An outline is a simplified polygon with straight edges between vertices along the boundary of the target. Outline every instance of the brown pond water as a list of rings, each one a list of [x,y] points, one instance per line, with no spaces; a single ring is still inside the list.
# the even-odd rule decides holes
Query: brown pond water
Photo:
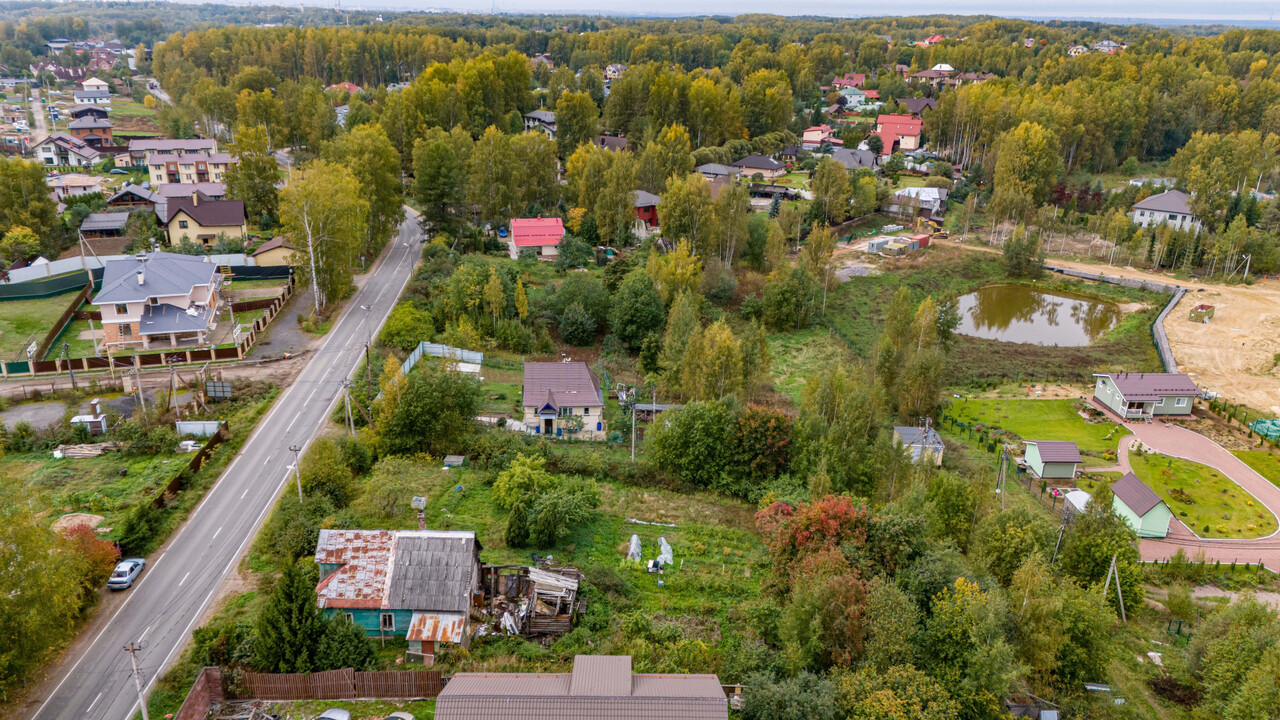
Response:
[[[957,299],[961,322],[955,331],[959,334],[1007,342],[1054,346],[1086,346],[1094,343],[1120,319],[1122,313],[1117,305],[1062,293],[1041,291],[1025,285],[989,285]]]

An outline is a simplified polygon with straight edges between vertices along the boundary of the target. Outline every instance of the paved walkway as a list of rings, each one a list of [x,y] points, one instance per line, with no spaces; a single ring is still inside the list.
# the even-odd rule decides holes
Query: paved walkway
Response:
[[[1280,518],[1280,489],[1213,440],[1181,427],[1156,421],[1121,423],[1134,434],[1121,439],[1115,466],[1091,469],[1130,472],[1128,453],[1134,442],[1138,442],[1159,453],[1189,460],[1213,467],[1239,485],[1276,516]],[[1259,539],[1241,540],[1200,538],[1180,521],[1173,517],[1167,538],[1140,540],[1140,549],[1143,561],[1165,560],[1181,549],[1188,557],[1197,558],[1202,553],[1206,561],[1253,563],[1263,562],[1269,568],[1280,571],[1280,531]],[[1113,421],[1120,422],[1117,416],[1106,410]]]

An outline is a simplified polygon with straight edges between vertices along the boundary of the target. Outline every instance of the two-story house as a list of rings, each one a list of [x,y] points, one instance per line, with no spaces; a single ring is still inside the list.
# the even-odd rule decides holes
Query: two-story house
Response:
[[[525,362],[522,401],[525,426],[530,434],[594,440],[604,439],[606,431],[604,416],[604,397],[599,378],[582,362]]]
[[[227,169],[235,160],[229,153],[195,152],[182,154],[172,153],[150,153],[146,161],[152,185],[156,186],[170,183],[191,183],[224,182],[224,175]]]
[[[474,595],[480,592],[480,544],[472,531],[400,531],[344,529],[320,529],[315,557],[322,578],[316,588],[317,604],[329,618],[340,613],[373,636],[406,637],[410,654],[419,656],[425,664],[432,664],[437,648],[443,644],[469,645],[470,611]]]
[[[220,300],[221,276],[216,266],[206,258],[160,252],[106,261],[101,289],[91,302],[101,311],[104,343],[107,347],[137,344],[149,349],[153,341],[168,339],[170,347],[176,347],[179,339],[195,339],[199,345],[205,345],[209,334],[214,328]]]
[[[554,112],[546,110],[536,110],[523,115],[525,131],[530,131],[539,130],[547,134],[549,138],[555,139],[556,127],[556,116]]]
[[[100,90],[89,90],[75,91],[73,94],[75,104],[111,105],[111,99],[109,91],[105,89]]]
[[[217,200],[197,191],[188,196],[168,198],[163,205],[157,206],[157,212],[171,244],[176,244],[185,239],[208,246],[221,235],[231,238],[243,238],[247,236],[247,228],[244,202],[239,200]]]
[[[122,158],[127,158],[127,165],[140,166],[145,166],[149,155],[154,153],[180,155],[191,153],[217,153],[217,143],[215,139],[198,138],[176,139],[152,138],[138,138],[129,140],[128,149],[128,156],[117,157],[117,166],[122,165]]]
[[[883,146],[881,153],[886,156],[892,154],[895,150],[910,151],[920,149],[921,145],[922,122],[920,118],[910,115],[882,114],[877,117],[874,133],[880,136]]]
[[[1186,230],[1198,234],[1202,228],[1202,222],[1194,216],[1190,207],[1190,197],[1179,190],[1169,190],[1149,197],[1132,205],[1130,216],[1133,222],[1144,227],[1160,224],[1168,225],[1177,230]]]
[[[55,167],[89,167],[100,161],[104,155],[84,141],[62,132],[56,132],[44,138],[33,149],[36,156],[43,165]]]
[[[90,116],[76,118],[70,121],[66,127],[69,134],[95,148],[112,145],[113,141],[113,124],[109,119]]]

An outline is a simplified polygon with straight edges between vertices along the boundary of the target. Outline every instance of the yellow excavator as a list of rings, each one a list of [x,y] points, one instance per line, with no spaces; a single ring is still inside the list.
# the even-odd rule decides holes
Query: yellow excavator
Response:
[[[914,228],[917,233],[929,234],[932,239],[949,239],[949,232],[943,229],[939,223],[930,219],[923,217],[917,217]]]

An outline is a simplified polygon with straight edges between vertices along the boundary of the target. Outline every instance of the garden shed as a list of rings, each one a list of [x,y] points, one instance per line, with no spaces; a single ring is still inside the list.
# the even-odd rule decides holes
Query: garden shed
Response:
[[[1038,478],[1049,479],[1067,479],[1074,478],[1078,465],[1083,462],[1075,441],[1035,441],[1027,440],[1026,445],[1025,459],[1028,467]]]
[[[1167,536],[1172,512],[1159,496],[1130,471],[1112,485],[1113,499],[1113,512],[1126,521],[1137,533],[1139,537],[1154,538],[1163,538]]]

